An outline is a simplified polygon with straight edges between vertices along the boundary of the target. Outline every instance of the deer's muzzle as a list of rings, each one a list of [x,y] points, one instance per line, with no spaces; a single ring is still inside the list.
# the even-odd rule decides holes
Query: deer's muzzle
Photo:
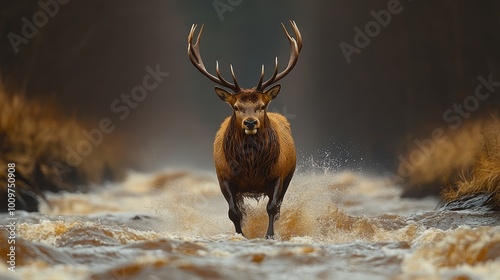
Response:
[[[251,135],[256,134],[259,127],[259,123],[258,119],[252,118],[248,118],[243,121],[243,127],[245,131],[246,134]]]

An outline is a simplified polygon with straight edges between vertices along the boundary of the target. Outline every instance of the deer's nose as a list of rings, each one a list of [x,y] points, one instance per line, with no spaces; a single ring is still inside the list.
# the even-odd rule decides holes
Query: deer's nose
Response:
[[[245,119],[243,123],[246,128],[250,130],[254,129],[257,123],[257,120],[255,119],[247,119],[246,121]]]

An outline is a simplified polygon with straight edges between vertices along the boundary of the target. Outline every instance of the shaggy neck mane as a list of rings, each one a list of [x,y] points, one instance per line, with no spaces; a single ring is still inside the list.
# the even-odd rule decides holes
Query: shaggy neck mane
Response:
[[[269,177],[273,166],[278,158],[280,149],[276,133],[271,126],[269,118],[266,113],[263,125],[258,130],[257,134],[251,135],[245,134],[243,129],[237,124],[235,115],[232,116],[230,123],[224,137],[224,150],[226,159],[231,167],[233,174],[243,179],[251,180],[251,182],[259,181]]]

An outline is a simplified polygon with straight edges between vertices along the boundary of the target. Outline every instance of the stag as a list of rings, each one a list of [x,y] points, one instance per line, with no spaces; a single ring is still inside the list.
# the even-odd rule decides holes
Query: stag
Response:
[[[194,43],[193,38],[198,25],[193,24],[188,37],[188,55],[193,65],[204,75],[217,84],[232,91],[215,86],[215,91],[219,98],[229,104],[233,110],[233,114],[224,120],[216,135],[214,143],[214,159],[217,176],[221,190],[229,206],[228,216],[234,224],[236,232],[243,235],[241,224],[244,214],[243,201],[244,197],[259,198],[264,195],[269,198],[266,210],[268,214],[269,221],[266,238],[274,238],[274,222],[278,218],[283,199],[295,170],[296,162],[296,153],[289,123],[285,117],[277,113],[267,112],[269,103],[276,98],[281,88],[280,84],[275,84],[287,75],[295,66],[302,47],[302,38],[298,28],[294,21],[290,21],[296,38],[291,37],[283,23],[282,26],[291,48],[288,65],[282,72],[278,73],[278,61],[276,57],[274,71],[270,78],[264,81],[264,65],[262,65],[258,86],[248,89],[241,88],[236,79],[232,65],[230,67],[233,83],[223,78],[217,60],[215,69],[217,77],[207,71],[201,57],[199,48],[200,40],[203,29],[203,24]]]

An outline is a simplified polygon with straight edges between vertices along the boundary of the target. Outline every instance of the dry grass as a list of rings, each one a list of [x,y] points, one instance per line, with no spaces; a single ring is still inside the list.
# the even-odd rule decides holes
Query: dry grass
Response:
[[[481,149],[479,160],[476,162],[474,170],[468,174],[463,175],[454,187],[447,188],[443,193],[443,199],[446,201],[452,201],[466,196],[484,193],[494,195],[493,202],[496,206],[500,206],[500,122],[495,119],[486,126],[482,134]]]
[[[464,124],[459,130],[449,130],[445,131],[445,136],[439,141],[433,141],[435,149],[431,152],[422,152],[422,149],[415,145],[404,157],[409,160],[414,152],[420,153],[423,157],[418,163],[413,165],[414,168],[409,176],[406,177],[403,183],[405,187],[403,196],[412,197],[422,197],[428,195],[439,195],[443,188],[454,183],[461,178],[462,175],[473,169],[475,164],[481,153],[481,145],[482,133],[487,122],[483,120],[479,120]]]
[[[7,163],[12,162],[16,164],[16,179],[18,195],[22,203],[23,195],[27,198],[39,195],[46,190],[56,192],[61,190],[76,191],[85,191],[91,183],[100,183],[107,179],[121,179],[124,175],[124,163],[119,141],[105,141],[98,146],[94,146],[92,153],[85,157],[81,163],[76,166],[72,166],[66,160],[67,153],[66,146],[74,147],[85,138],[82,134],[84,126],[74,118],[68,118],[57,109],[54,101],[49,104],[39,102],[29,101],[22,95],[7,93],[0,85],[0,182],[7,182]],[[0,184],[0,196],[4,196],[6,189],[6,184]],[[112,135],[106,135],[107,140],[111,138],[117,138]]]
[[[478,120],[463,125],[459,130],[446,132],[446,137],[441,141],[435,143],[435,150],[431,153],[425,153],[425,156],[405,180],[405,190],[402,196],[419,197],[427,195],[440,195],[444,203],[460,200],[469,197],[474,197],[481,194],[493,195],[493,199],[489,203],[496,209],[500,209],[500,121],[494,117]],[[405,156],[409,158],[412,151]]]

